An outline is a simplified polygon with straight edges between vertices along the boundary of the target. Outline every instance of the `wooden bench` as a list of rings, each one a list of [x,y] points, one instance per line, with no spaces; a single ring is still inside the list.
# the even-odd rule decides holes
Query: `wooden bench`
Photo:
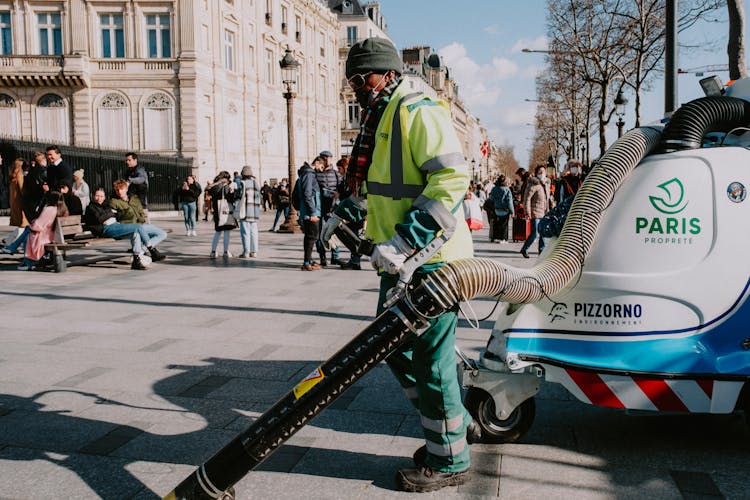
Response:
[[[61,273],[66,271],[67,267],[66,259],[68,250],[86,248],[101,244],[114,242],[120,240],[107,237],[97,237],[89,231],[85,231],[83,228],[80,215],[57,217],[55,223],[53,241],[45,245],[45,250],[52,253],[52,263],[55,272]],[[87,263],[93,263],[104,259],[99,258],[94,260],[88,260]],[[165,232],[172,233],[172,229],[166,229]]]
[[[52,259],[55,272],[64,272],[67,268],[66,259],[68,250],[84,248],[99,244],[117,241],[113,238],[101,237],[97,237],[89,231],[84,231],[81,221],[81,215],[75,215],[73,216],[59,217],[55,220],[53,241],[45,245],[45,250],[52,253]]]

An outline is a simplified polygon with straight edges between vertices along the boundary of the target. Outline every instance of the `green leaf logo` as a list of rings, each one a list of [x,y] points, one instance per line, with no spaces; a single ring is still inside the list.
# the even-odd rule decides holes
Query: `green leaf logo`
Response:
[[[665,193],[665,197],[649,196],[650,202],[655,209],[665,214],[675,214],[684,210],[688,203],[684,199],[684,188],[679,179],[674,178],[657,186]]]

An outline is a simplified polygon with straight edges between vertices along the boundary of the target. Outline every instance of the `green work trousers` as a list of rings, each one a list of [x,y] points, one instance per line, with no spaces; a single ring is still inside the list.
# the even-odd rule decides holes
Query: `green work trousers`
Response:
[[[469,447],[466,440],[466,429],[471,421],[471,416],[463,406],[457,372],[455,348],[455,331],[457,324],[457,310],[451,310],[430,321],[431,325],[422,335],[409,338],[395,351],[388,356],[387,363],[420,415],[427,449],[426,464],[437,472],[459,472],[467,470],[470,465]],[[397,276],[383,274],[381,278],[378,314],[382,312],[386,292],[397,283]]]

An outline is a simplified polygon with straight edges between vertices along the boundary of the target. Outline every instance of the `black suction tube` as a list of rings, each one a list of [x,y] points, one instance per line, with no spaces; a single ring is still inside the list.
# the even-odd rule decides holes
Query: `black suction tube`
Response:
[[[666,125],[663,132],[659,153],[667,153],[689,149],[701,148],[704,135],[708,132],[728,132],[734,128],[750,124],[750,102],[739,98],[724,96],[709,96],[693,100],[685,104],[675,111],[670,120]]]

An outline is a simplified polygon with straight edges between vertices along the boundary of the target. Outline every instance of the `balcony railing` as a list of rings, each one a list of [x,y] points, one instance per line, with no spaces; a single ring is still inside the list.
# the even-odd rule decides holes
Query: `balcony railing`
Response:
[[[97,59],[91,62],[96,64],[97,73],[101,75],[110,72],[120,73],[125,72],[134,74],[148,72],[146,73],[161,72],[173,73],[177,69],[177,64],[176,60],[152,59],[116,59]]]
[[[0,84],[11,86],[52,86],[89,87],[91,74],[101,78],[113,74],[120,78],[125,74],[133,75],[142,74],[161,74],[161,76],[171,76],[178,70],[178,62],[174,59],[125,59],[121,58],[93,59],[79,55],[1,55],[0,60]]]
[[[11,86],[57,86],[84,87],[88,86],[88,73],[85,67],[84,56],[76,55],[2,55],[0,59],[0,83]]]

